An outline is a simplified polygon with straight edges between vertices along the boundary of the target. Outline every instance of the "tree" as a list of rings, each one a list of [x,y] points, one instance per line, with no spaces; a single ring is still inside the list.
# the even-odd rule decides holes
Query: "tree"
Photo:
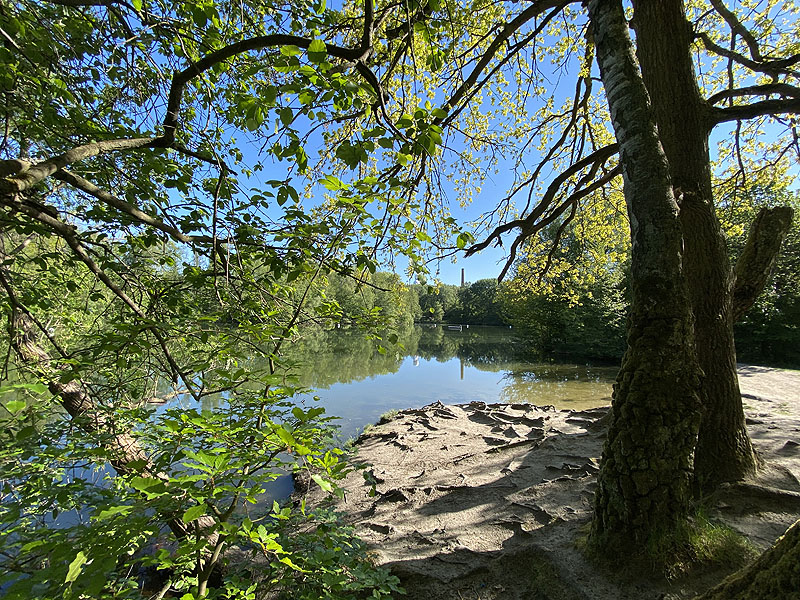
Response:
[[[762,248],[737,265],[735,282],[715,212],[708,136],[717,124],[737,122],[733,156],[743,168],[731,178],[748,176],[743,142],[759,135],[755,127],[743,134],[749,119],[773,118],[791,129],[791,120],[781,120],[799,109],[794,66],[798,56],[785,52],[792,44],[774,45],[762,23],[793,12],[792,4],[772,4],[744,20],[720,2],[688,7],[678,0],[652,3],[634,2],[631,26],[636,30],[636,51],[623,32],[627,23],[618,2],[588,3],[591,37],[584,47],[590,59],[595,48],[617,141],[581,154],[587,140],[584,132],[591,128],[589,82],[580,83],[559,138],[549,147],[547,159],[567,148],[579,157],[562,158],[567,165],[546,187],[539,204],[529,203],[528,213],[497,228],[472,250],[480,250],[517,227],[520,231],[510,248],[509,267],[523,239],[559,220],[564,228],[582,199],[617,173],[602,166],[619,151],[633,241],[631,286],[633,295],[626,356],[616,389],[610,435],[600,479],[594,530],[596,537],[612,532],[641,543],[663,525],[666,529],[687,510],[691,476],[706,487],[751,473],[757,464],[746,432],[736,378],[732,331],[736,302],[749,303],[758,293],[789,223],[786,210],[769,211],[751,232],[752,247]],[[692,53],[725,59],[728,71],[706,70],[700,82],[711,91],[707,99],[702,96]],[[624,147],[635,142],[635,126],[654,133],[637,152],[650,157],[646,166]],[[642,333],[671,321],[677,329],[657,343]],[[679,263],[656,268],[651,252],[675,257]],[[653,397],[635,408],[625,405],[638,391]],[[774,168],[785,169],[780,160],[790,146],[788,139],[779,149]],[[637,345],[660,344],[664,354],[648,366],[648,356],[658,357],[658,350]],[[645,180],[662,188],[635,190],[636,182]],[[536,182],[545,161],[523,183]],[[674,372],[664,380],[646,380],[659,372]],[[666,232],[676,214],[680,215],[679,229]],[[731,40],[730,51],[715,41],[726,35]],[[758,243],[759,238],[777,241],[768,248]],[[667,311],[660,315],[641,312],[653,309]],[[658,235],[664,238],[640,239],[639,235]],[[691,310],[672,305],[675,298]],[[678,352],[683,359],[676,361],[669,353]],[[652,426],[658,435],[643,434]],[[663,211],[656,223],[648,220]],[[629,457],[641,450],[638,460]],[[780,30],[786,36],[791,26]],[[613,69],[624,64],[622,73]]]
[[[237,366],[244,345],[269,359],[262,390],[273,391],[282,346],[304,320],[338,317],[336,305],[320,301],[309,314],[306,305],[322,275],[334,272],[364,280],[385,254],[406,253],[412,273],[425,272],[425,246],[447,254],[468,248],[481,232],[458,232],[445,204],[448,175],[461,202],[470,199],[496,168],[513,175],[509,194],[494,204],[474,253],[516,230],[505,273],[525,239],[554,225],[561,232],[590,200],[622,174],[633,242],[630,284],[633,296],[626,354],[616,389],[612,423],[598,491],[595,538],[609,536],[639,544],[686,516],[693,476],[705,485],[744,475],[755,468],[735,381],[732,323],[738,309],[757,295],[777,249],[758,240],[780,238],[787,227],[787,211],[768,211],[751,237],[754,250],[735,270],[741,285],[735,289],[715,211],[708,135],[717,124],[734,123],[731,183],[752,172],[749,142],[762,134],[746,124],[766,118],[785,129],[763,158],[784,174],[793,124],[788,117],[800,107],[790,17],[794,4],[770,2],[742,17],[717,0],[685,6],[680,0],[633,3],[637,62],[620,1],[535,0],[530,3],[436,0],[399,5],[368,0],[336,9],[318,3],[104,3],[57,0],[2,5],[0,81],[5,99],[0,190],[5,245],[12,250],[3,258],[7,315],[14,326],[9,340],[21,370],[33,371],[66,406],[77,399],[77,415],[106,427],[84,391],[98,385],[123,404],[159,379],[178,382],[192,397],[248,390],[256,375]],[[115,319],[92,319],[75,347],[63,348],[40,317],[48,310],[29,273],[40,263],[49,273],[67,267],[83,275],[65,289],[98,286]],[[150,256],[148,269],[118,259],[128,251],[142,253],[165,239],[178,245],[178,277]],[[239,323],[234,333],[210,325],[188,298],[203,288],[206,308]],[[42,241],[59,244],[66,256],[12,251]],[[241,407],[259,432],[272,421],[259,419],[264,403]],[[183,535],[172,506],[161,516]],[[203,548],[216,550],[227,538],[207,536]],[[606,92],[594,94],[596,59]],[[127,386],[105,385],[114,368]],[[697,76],[693,56],[710,61]],[[142,467],[136,453],[119,464]],[[129,362],[140,366],[140,378],[124,370]],[[209,500],[192,497],[195,512]],[[204,553],[198,567],[209,582]],[[44,341],[28,346],[36,329]]]
[[[483,279],[475,282],[466,287],[459,289],[458,295],[464,322],[491,325],[501,325],[502,321],[499,311],[498,291],[499,287],[497,281],[490,279]]]
[[[405,226],[417,213],[400,173],[403,162],[436,146],[432,141],[397,152],[387,129],[354,127],[382,105],[380,87],[365,61],[372,51],[373,3],[355,16],[318,5],[294,4],[27,2],[0,5],[0,90],[4,95],[0,171],[0,269],[7,348],[3,410],[3,504],[0,513],[4,591],[12,597],[136,594],[139,565],[168,574],[161,596],[172,588],[193,597],[252,594],[257,585],[306,597],[373,591],[379,597],[396,588],[394,578],[372,577],[361,548],[320,515],[319,539],[288,535],[282,524],[313,517],[305,508],[267,506],[255,523],[243,512],[284,470],[308,470],[315,484],[330,492],[344,469],[320,409],[292,405],[295,388],[281,363],[281,349],[306,321],[335,320],[340,312],[335,303],[309,302],[324,275],[337,273],[361,280],[374,271],[378,253],[395,245],[414,260],[426,233]],[[263,555],[270,577],[253,583],[230,571],[219,581],[226,550],[237,545]],[[339,122],[343,126],[333,152],[311,170],[305,144]],[[364,171],[367,154],[380,147],[397,159],[380,180]],[[174,394],[186,398],[192,407],[153,414],[145,402]],[[297,189],[300,179],[327,191],[328,197],[305,209]],[[53,527],[58,511],[84,510],[76,526]],[[172,532],[171,551],[144,552],[167,528]],[[343,554],[313,552],[328,543],[343,549]],[[354,130],[366,135],[349,142]],[[374,200],[376,215],[366,208]]]

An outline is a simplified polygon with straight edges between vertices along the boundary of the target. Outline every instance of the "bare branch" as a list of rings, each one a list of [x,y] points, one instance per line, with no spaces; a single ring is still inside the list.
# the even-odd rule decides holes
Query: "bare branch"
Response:
[[[784,114],[795,114],[800,113],[800,97],[783,99],[768,100],[742,105],[736,105],[725,108],[713,108],[710,114],[711,125],[716,125],[725,122],[750,119],[762,116],[766,116]]]
[[[711,105],[717,104],[721,101],[738,97],[751,96],[766,96],[776,94],[792,98],[800,98],[800,89],[792,85],[785,83],[769,83],[771,84],[757,85],[740,88],[734,88],[723,90],[713,95],[706,100]]]

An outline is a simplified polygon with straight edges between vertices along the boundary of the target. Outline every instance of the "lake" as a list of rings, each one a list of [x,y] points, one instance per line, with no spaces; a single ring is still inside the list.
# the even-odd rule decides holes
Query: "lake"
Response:
[[[459,331],[440,326],[418,326],[401,335],[396,345],[385,344],[385,353],[380,353],[377,342],[367,339],[361,332],[340,330],[312,335],[296,343],[288,353],[299,369],[301,385],[311,387],[328,414],[337,416],[343,438],[355,435],[365,426],[375,422],[387,411],[419,407],[438,401],[445,403],[492,402],[525,403],[552,405],[560,409],[584,409],[610,404],[612,383],[619,367],[536,360],[531,358],[529,347],[508,328],[472,326]]]

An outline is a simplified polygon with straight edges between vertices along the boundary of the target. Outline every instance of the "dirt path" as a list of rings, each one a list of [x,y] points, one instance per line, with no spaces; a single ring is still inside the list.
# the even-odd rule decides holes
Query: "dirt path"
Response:
[[[357,459],[372,464],[367,473],[375,492],[359,471],[345,481],[346,500],[338,506],[374,551],[377,562],[389,566],[402,579],[410,599],[441,600],[543,599],[552,600],[631,600],[688,598],[713,584],[722,574],[678,581],[613,580],[595,571],[574,547],[589,519],[604,430],[602,419],[607,410],[564,411],[521,404],[436,405],[401,412],[390,422],[375,426],[359,439]],[[712,506],[712,515],[748,537],[757,547],[768,547],[800,514],[800,372],[742,365],[740,373],[750,432],[767,466],[753,486],[736,486],[723,490]],[[764,493],[763,485],[799,493],[795,499]]]

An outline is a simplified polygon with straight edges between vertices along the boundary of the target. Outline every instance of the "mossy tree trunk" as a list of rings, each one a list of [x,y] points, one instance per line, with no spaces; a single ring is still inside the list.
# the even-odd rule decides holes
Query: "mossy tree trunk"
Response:
[[[628,346],[615,387],[608,437],[604,447],[591,534],[592,543],[643,546],[655,535],[666,532],[687,516],[691,494],[692,457],[700,418],[699,396],[700,374],[695,351],[692,313],[682,265],[683,242],[678,207],[675,199],[667,158],[660,144],[650,103],[634,53],[620,0],[592,0],[587,2],[600,70],[619,147],[632,236],[631,303],[627,338]]]
[[[704,374],[700,391],[703,409],[694,463],[695,475],[702,486],[711,488],[721,482],[740,479],[754,472],[756,459],[746,428],[737,375],[733,331],[732,293],[735,281],[723,233],[715,213],[709,154],[709,135],[715,123],[713,109],[700,94],[691,55],[692,36],[682,0],[634,0],[634,25],[637,36],[637,54],[652,103],[660,140],[668,160],[673,185],[680,204],[680,218],[685,243],[684,266],[695,322],[695,335],[699,363]]]

